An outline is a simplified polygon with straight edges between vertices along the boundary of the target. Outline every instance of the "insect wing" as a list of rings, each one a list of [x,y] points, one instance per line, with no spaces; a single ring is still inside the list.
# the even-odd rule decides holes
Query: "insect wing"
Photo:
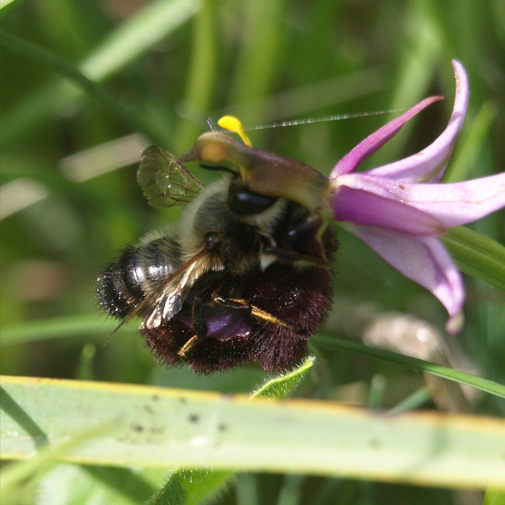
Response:
[[[151,329],[159,327],[163,322],[169,320],[181,310],[184,301],[194,281],[192,274],[196,266],[196,262],[187,267],[185,271],[180,274],[170,285],[164,287],[158,294],[152,306],[152,312],[147,312],[143,323],[144,327]]]
[[[137,175],[137,179],[143,193],[150,205],[157,208],[166,207],[170,207],[174,205],[187,203],[196,196],[204,185],[204,184],[191,174],[181,162],[171,153],[161,148],[155,146],[151,146],[143,151],[142,158]]]
[[[136,316],[144,316],[143,326],[151,329],[160,326],[164,320],[168,320],[179,312],[193,282],[193,278],[192,274],[197,265],[198,261],[207,254],[207,249],[203,249],[175,271],[141,302],[113,331],[111,335],[115,333],[126,323]]]

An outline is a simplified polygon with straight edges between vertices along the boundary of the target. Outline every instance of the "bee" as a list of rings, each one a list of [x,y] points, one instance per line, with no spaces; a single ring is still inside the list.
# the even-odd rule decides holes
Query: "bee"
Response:
[[[320,198],[328,180],[313,168],[293,160],[254,149],[224,133],[208,132],[198,138],[193,150],[179,158],[159,147],[151,146],[144,151],[138,173],[138,182],[149,203],[156,208],[186,204],[179,223],[159,232],[149,233],[136,244],[128,246],[105,270],[98,279],[98,300],[104,311],[124,322],[136,315],[141,317],[140,333],[158,360],[170,366],[186,362],[194,373],[210,374],[255,361],[266,371],[278,373],[294,367],[307,354],[307,341],[324,323],[332,298],[333,258],[337,248],[334,232],[322,214]],[[188,161],[206,162],[205,167],[224,171],[225,175],[215,183],[205,186],[182,163]],[[222,162],[231,162],[234,168],[222,167]]]

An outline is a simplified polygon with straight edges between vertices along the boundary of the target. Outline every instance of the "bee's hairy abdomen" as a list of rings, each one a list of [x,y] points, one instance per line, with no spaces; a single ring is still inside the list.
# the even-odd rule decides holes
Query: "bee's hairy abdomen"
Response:
[[[123,319],[130,314],[159,283],[168,278],[180,265],[180,247],[176,240],[169,236],[166,236],[136,245],[130,245],[123,251],[117,261],[110,263],[98,279],[97,296],[100,305],[105,312],[114,317]]]

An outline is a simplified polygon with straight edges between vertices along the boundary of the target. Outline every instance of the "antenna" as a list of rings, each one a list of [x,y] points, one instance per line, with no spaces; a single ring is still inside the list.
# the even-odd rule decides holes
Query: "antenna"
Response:
[[[206,121],[211,131],[216,132],[217,132],[217,130],[215,126],[210,118],[211,117],[206,117]]]

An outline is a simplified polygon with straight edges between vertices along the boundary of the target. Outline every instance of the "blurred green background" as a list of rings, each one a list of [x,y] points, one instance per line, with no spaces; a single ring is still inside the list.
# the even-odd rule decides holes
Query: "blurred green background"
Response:
[[[119,333],[104,347],[111,325],[95,303],[95,278],[119,250],[152,229],[178,218],[180,210],[156,211],[148,206],[135,181],[141,149],[153,142],[178,155],[190,148],[198,134],[206,130],[205,116],[217,121],[224,113],[238,115],[246,127],[286,120],[408,108],[430,94],[444,94],[448,99],[432,106],[362,167],[371,168],[421,150],[439,135],[449,119],[454,93],[451,58],[461,60],[468,73],[472,92],[455,164],[448,171],[449,180],[475,178],[505,171],[505,3],[501,0],[384,0],[376,3],[357,0],[286,1],[282,0],[160,1],[130,0],[15,0],[0,10],[2,40],[0,156],[1,248],[0,325],[12,334],[3,344],[0,361],[2,374],[89,379],[247,392],[264,376],[255,366],[211,378],[194,377],[183,369],[167,371],[155,364],[133,329]],[[341,230],[334,296],[357,309],[371,303],[378,312],[397,311],[411,313],[443,328],[447,316],[442,306],[426,291],[402,277],[356,239]],[[328,175],[336,161],[395,114],[388,114],[301,126],[249,132],[253,146],[304,161]],[[502,290],[466,277],[468,296],[466,329],[454,339],[485,377],[505,383],[505,299]],[[325,360],[319,374],[320,383],[307,393],[326,398],[342,398],[342,386],[356,385],[368,392],[378,374],[385,379],[383,403],[390,406],[423,384],[421,378],[408,370],[357,355],[320,351]],[[409,489],[395,487],[394,503],[424,503],[453,503],[454,496],[441,491],[410,493]],[[505,242],[505,214],[501,210],[472,227],[501,244]],[[386,503],[390,490],[358,489],[347,490],[352,503]],[[259,503],[274,503],[280,477],[260,476],[255,483],[263,494]],[[338,305],[324,333],[344,337],[346,333],[336,321],[345,318]],[[505,414],[505,406],[484,397],[476,407],[481,413]],[[196,173],[207,182],[214,174]],[[233,504],[233,492],[224,498]]]

